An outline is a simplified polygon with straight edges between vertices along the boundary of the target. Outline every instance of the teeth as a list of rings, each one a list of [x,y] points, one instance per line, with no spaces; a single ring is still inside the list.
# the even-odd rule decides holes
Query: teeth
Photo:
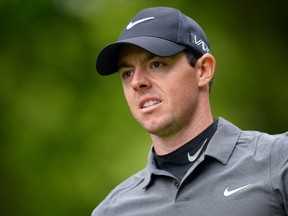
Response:
[[[158,104],[160,102],[156,100],[151,100],[146,102],[145,102],[143,106],[143,108],[146,108],[155,104]]]

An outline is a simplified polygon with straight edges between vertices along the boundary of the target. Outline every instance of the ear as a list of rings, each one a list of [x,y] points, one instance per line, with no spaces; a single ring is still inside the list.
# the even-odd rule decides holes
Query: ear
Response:
[[[207,86],[207,87],[209,86],[209,82],[213,79],[214,75],[215,68],[216,64],[216,60],[215,59],[212,55],[207,53],[208,54],[204,54],[201,58],[199,58],[196,64],[198,71],[199,87]]]

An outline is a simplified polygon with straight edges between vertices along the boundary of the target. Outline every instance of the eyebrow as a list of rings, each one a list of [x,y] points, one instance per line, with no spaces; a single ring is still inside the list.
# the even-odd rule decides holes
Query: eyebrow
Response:
[[[149,53],[144,57],[143,62],[146,62],[151,60],[159,56],[156,55],[151,53]],[[118,65],[118,70],[121,68],[130,67],[134,66],[130,64],[125,62],[120,62]]]

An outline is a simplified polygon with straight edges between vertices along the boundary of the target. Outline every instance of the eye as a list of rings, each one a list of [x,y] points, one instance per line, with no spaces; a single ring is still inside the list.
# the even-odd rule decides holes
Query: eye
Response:
[[[164,64],[158,61],[156,61],[152,63],[152,68],[158,68],[162,66]]]
[[[123,71],[121,75],[123,79],[127,79],[131,77],[133,74],[133,72],[131,71],[124,71],[124,73]]]

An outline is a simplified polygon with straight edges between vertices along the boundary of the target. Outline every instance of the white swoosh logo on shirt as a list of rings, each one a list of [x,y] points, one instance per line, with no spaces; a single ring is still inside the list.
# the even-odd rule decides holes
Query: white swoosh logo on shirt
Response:
[[[227,188],[226,188],[224,192],[224,196],[226,196],[226,197],[236,193],[246,188],[251,186],[253,184],[249,184],[247,185],[246,185],[242,187],[229,191],[227,186]]]
[[[126,29],[128,30],[135,26],[136,25],[146,21],[154,19],[156,17],[148,17],[146,18],[145,18],[138,20],[134,22],[131,22],[127,25]]]
[[[189,152],[188,152],[187,156],[189,161],[192,162],[196,160],[198,156],[201,152],[201,151],[203,148],[207,140],[208,139],[206,139],[199,150],[193,155],[191,156]]]

